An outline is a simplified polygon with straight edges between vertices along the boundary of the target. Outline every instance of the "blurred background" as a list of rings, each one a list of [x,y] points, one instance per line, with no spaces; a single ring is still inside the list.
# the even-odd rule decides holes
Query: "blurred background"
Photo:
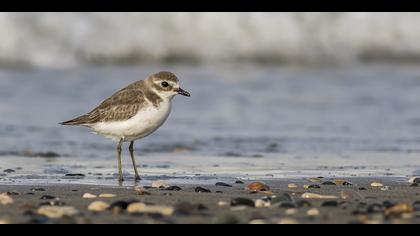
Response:
[[[18,176],[5,178],[23,181],[45,179],[71,172],[90,172],[98,166],[110,173],[115,172],[114,142],[89,133],[85,128],[61,127],[57,123],[88,112],[118,89],[158,71],[167,70],[177,73],[183,87],[192,93],[192,98],[176,97],[172,114],[166,124],[154,134],[138,143],[138,154],[146,174],[179,173],[186,175],[206,172],[223,174],[242,173],[247,175],[271,173],[275,177],[303,175],[309,171],[326,171],[330,174],[369,174],[400,175],[420,173],[420,24],[420,13],[0,13],[0,168],[21,166]],[[47,158],[45,162],[35,158]]]
[[[418,61],[420,57],[420,33],[418,24],[420,17],[419,13],[0,13],[1,36],[0,41],[0,62],[2,66],[19,67],[64,67],[94,64],[133,64],[179,62],[202,63],[250,62],[255,63],[286,63],[326,65],[369,62],[374,61]]]

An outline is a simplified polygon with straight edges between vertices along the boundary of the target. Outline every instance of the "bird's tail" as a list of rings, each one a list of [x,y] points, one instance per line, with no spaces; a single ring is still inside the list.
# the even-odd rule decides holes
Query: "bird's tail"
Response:
[[[81,116],[71,120],[59,123],[61,125],[85,125],[86,123],[86,116],[84,115],[85,116]]]

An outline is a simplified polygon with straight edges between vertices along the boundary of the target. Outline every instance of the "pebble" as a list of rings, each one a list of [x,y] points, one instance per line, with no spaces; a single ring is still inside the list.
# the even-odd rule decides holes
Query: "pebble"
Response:
[[[228,187],[232,187],[232,185],[225,183],[221,182],[217,182],[215,185],[215,186]]]
[[[288,188],[290,189],[294,189],[298,188],[298,185],[291,183],[292,184],[288,184]]]
[[[66,206],[41,206],[37,211],[38,214],[41,215],[51,218],[61,218],[65,216],[73,216],[77,214],[78,214],[78,212],[74,207]]]
[[[304,189],[318,189],[322,188],[318,185],[315,184],[311,185],[304,185]]]
[[[200,193],[210,193],[212,192],[208,189],[200,187],[196,187],[198,188],[195,188],[195,192]]]
[[[15,191],[10,191],[6,192],[7,195],[12,196],[16,196],[20,195],[20,193]]]
[[[164,181],[160,180],[158,181],[154,181],[152,184],[152,188],[167,188],[170,186]]]
[[[385,215],[389,216],[390,215],[399,215],[407,213],[413,213],[414,211],[413,207],[410,204],[406,203],[401,203],[386,209],[385,214]]]
[[[271,206],[271,202],[260,199],[257,199],[255,202],[255,207],[258,208],[264,208],[269,207]]]
[[[89,193],[84,193],[82,197],[82,198],[87,199],[92,199],[97,198],[97,195],[96,195]]]
[[[140,187],[138,187],[138,186],[134,188],[134,191],[139,195],[151,195],[151,193],[145,190],[147,189]]]
[[[352,186],[354,185],[350,182],[345,180],[335,180],[333,181],[336,185],[341,186]]]
[[[325,181],[327,182],[323,182],[322,185],[334,186],[338,185],[337,184],[331,181]]]
[[[43,188],[33,188],[31,189],[30,190],[30,191],[35,192],[40,192],[47,191]]]
[[[107,193],[103,193],[99,195],[99,198],[113,198],[117,196],[114,194]]]
[[[49,201],[40,203],[39,206],[65,206],[66,204],[64,202],[55,200],[53,201]]]
[[[7,169],[2,172],[7,173],[12,173],[17,172],[15,170],[11,169]]]
[[[338,199],[338,197],[337,196],[329,195],[323,195],[312,193],[306,193],[302,194],[301,198],[308,199]]]
[[[3,205],[7,205],[12,204],[14,203],[14,199],[10,197],[10,196],[5,193],[1,193],[3,194],[0,194],[0,204]]]
[[[218,206],[222,207],[230,205],[229,204],[229,203],[225,201],[219,201],[218,204]]]
[[[244,182],[239,180],[235,181],[235,184],[244,184]]]
[[[278,224],[282,224],[289,225],[294,224],[298,224],[300,223],[296,220],[292,218],[282,218],[284,219],[280,219],[277,223]]]
[[[420,184],[420,177],[414,177],[410,178],[408,182],[414,184]]]
[[[174,213],[174,208],[169,206],[149,206],[143,203],[131,203],[127,208],[127,212],[130,213],[135,213],[154,214],[159,214],[165,216],[172,216]]]
[[[380,189],[382,191],[389,191],[390,189],[390,187],[389,186],[385,186]]]
[[[317,216],[321,215],[320,214],[320,211],[318,209],[314,208],[311,208],[313,209],[309,209],[307,212],[307,215],[312,217]]]
[[[382,187],[385,186],[381,183],[377,182],[373,182],[372,184],[371,182],[371,187]]]
[[[120,200],[122,201],[117,201],[112,203],[109,207],[109,209],[117,209],[126,210],[129,205],[133,203],[138,203],[135,201],[126,201]]]
[[[49,195],[44,195],[39,199],[42,200],[52,200],[59,199],[57,197]]]
[[[231,204],[231,206],[242,206],[255,207],[255,202],[253,200],[246,198],[234,198],[236,199],[232,199]]]
[[[271,199],[271,203],[274,204],[284,202],[293,202],[293,198],[288,194],[286,193],[280,196],[272,196]]]
[[[177,186],[170,186],[164,189],[167,191],[180,191],[183,189],[181,187]]]
[[[270,191],[270,187],[267,185],[261,182],[254,182],[252,183],[247,186],[247,190],[254,192],[269,191]]]
[[[70,174],[65,174],[66,177],[85,177],[85,175],[80,173],[68,173]]]
[[[109,209],[110,205],[108,203],[101,201],[96,201],[92,202],[88,207],[88,210],[91,211],[97,212],[101,212],[106,210]]]

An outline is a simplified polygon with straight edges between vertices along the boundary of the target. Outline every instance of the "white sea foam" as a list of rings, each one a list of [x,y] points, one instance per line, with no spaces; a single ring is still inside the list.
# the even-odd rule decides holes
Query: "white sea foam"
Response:
[[[0,65],[16,66],[55,67],[65,67],[88,63],[137,63],[147,61],[157,62],[180,59],[189,61],[220,62],[241,60],[260,61],[277,61],[303,63],[339,63],[356,62],[366,59],[420,59],[420,13],[414,13],[0,13]]]

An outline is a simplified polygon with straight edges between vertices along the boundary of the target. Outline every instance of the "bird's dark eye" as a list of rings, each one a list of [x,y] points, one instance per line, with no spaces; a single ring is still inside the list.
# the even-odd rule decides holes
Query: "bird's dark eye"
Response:
[[[168,82],[165,81],[160,84],[164,87],[168,87],[169,86]]]

